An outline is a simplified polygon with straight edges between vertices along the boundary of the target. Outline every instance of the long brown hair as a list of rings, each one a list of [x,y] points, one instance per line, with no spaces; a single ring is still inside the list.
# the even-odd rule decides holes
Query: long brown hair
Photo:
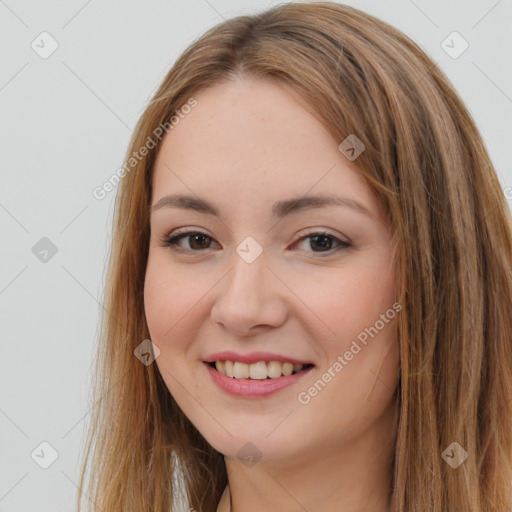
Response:
[[[510,512],[512,505],[512,223],[510,211],[484,143],[463,102],[439,67],[412,41],[395,28],[355,8],[329,2],[285,3],[258,14],[240,16],[218,24],[195,41],[176,61],[139,120],[129,145],[126,161],[134,157],[172,116],[201,90],[213,84],[247,75],[278,81],[289,86],[339,143],[353,133],[366,145],[356,164],[385,207],[393,233],[400,273],[397,285],[403,309],[397,324],[401,361],[397,398],[399,424],[393,459],[392,512]],[[95,383],[95,400],[80,479],[86,505],[105,512],[166,512],[174,509],[180,481],[190,507],[200,512],[214,512],[228,479],[223,455],[212,448],[180,410],[164,384],[156,365],[142,365],[132,351],[149,336],[143,306],[143,289],[150,234],[149,211],[153,167],[160,144],[132,162],[118,187]],[[455,441],[469,454],[457,469],[448,464],[443,454]],[[92,463],[88,491],[84,487],[87,463]]]

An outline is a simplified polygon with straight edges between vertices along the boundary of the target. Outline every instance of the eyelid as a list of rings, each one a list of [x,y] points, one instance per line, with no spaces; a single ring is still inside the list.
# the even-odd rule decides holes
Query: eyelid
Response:
[[[211,236],[200,229],[202,228],[196,228],[193,226],[188,226],[190,227],[186,227],[178,228],[165,235],[167,237],[173,237],[178,236],[178,235],[187,233],[188,234],[192,234],[199,233],[209,237]]]
[[[317,227],[313,227],[311,228],[306,228],[298,233],[299,238],[298,241],[303,238],[314,235],[325,235],[337,239],[341,242],[352,245],[352,241],[347,237],[343,235],[333,232],[327,228]]]

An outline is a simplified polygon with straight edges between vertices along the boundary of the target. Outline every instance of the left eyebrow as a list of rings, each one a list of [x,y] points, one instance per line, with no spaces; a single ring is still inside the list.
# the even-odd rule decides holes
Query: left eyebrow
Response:
[[[327,195],[318,195],[314,196],[301,196],[276,202],[272,208],[273,216],[280,218],[302,211],[332,206],[341,206],[350,208],[357,212],[373,219],[374,215],[361,203],[353,199],[342,197]],[[192,210],[202,213],[220,217],[220,212],[218,208],[204,199],[198,197],[180,194],[167,195],[163,197],[151,206],[151,213],[164,207],[171,208],[178,208]]]

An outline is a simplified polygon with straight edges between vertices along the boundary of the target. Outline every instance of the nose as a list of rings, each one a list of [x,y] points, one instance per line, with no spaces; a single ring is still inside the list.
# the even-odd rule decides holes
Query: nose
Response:
[[[218,293],[211,311],[212,320],[226,330],[236,335],[245,337],[254,335],[266,329],[277,328],[285,322],[288,312],[287,302],[284,296],[286,288],[267,266],[267,261],[263,254],[250,264],[235,253],[233,260],[233,267],[217,287]]]

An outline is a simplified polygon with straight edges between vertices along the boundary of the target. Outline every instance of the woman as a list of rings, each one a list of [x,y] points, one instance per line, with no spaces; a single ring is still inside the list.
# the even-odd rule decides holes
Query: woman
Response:
[[[81,477],[83,487],[87,460],[92,460],[92,476],[87,496],[99,510],[139,511],[368,510],[379,512],[504,512],[510,510],[512,490],[512,220],[497,176],[475,124],[445,76],[417,45],[393,27],[350,6],[316,3],[284,4],[257,15],[234,18],[211,29],[184,52],[167,75],[135,128],[118,193],[98,367],[98,398]]]

